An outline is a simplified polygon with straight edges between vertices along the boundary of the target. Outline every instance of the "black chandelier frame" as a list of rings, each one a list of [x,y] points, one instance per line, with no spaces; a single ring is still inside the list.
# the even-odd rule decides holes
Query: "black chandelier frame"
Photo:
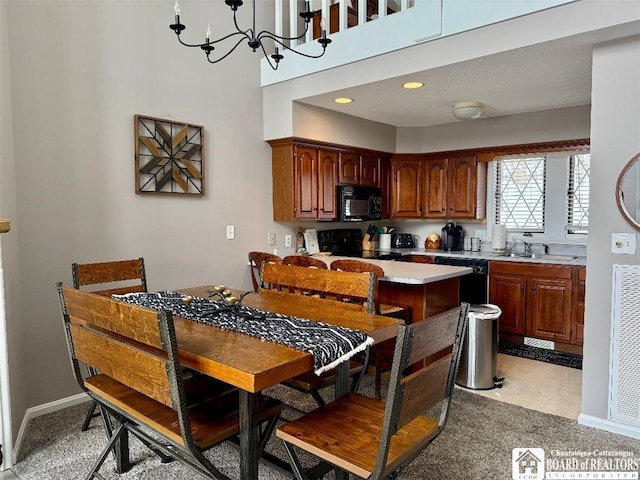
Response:
[[[256,33],[256,11],[255,4],[256,0],[252,0],[253,11],[252,16],[252,27],[244,31],[238,26],[237,15],[238,8],[243,5],[243,0],[225,0],[226,4],[230,7],[233,13],[233,20],[236,31],[216,40],[211,40],[211,34],[208,28],[205,43],[191,44],[183,41],[180,35],[187,27],[180,22],[180,8],[177,0],[175,6],[175,23],[169,26],[175,33],[180,44],[189,47],[202,49],[205,53],[208,61],[213,64],[222,61],[232,53],[245,39],[249,47],[255,52],[260,48],[272,69],[277,70],[280,61],[284,58],[277,45],[281,46],[284,51],[289,51],[301,56],[314,59],[322,57],[325,53],[327,45],[333,41],[326,36],[326,30],[323,25],[321,35],[317,41],[322,47],[322,53],[315,55],[307,54],[296,50],[284,43],[299,40],[306,36],[310,21],[317,15],[310,10],[310,2],[306,0],[306,10],[298,14],[305,22],[304,32],[298,36],[292,37],[280,36],[265,30]],[[231,49],[217,59],[212,59],[211,55],[216,49],[215,45],[237,36],[241,36]],[[271,40],[276,44],[274,53],[269,55],[264,46],[264,40]]]

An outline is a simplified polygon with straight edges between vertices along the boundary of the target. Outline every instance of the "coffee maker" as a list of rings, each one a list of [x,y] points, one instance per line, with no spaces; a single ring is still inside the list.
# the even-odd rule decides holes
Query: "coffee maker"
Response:
[[[442,248],[443,251],[459,251],[463,250],[464,234],[462,226],[456,225],[454,221],[448,220],[446,224],[441,230]]]

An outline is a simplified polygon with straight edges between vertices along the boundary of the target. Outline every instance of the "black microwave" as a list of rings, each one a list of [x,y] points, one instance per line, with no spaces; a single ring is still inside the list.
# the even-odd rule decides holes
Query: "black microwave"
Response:
[[[380,188],[376,187],[348,186],[338,186],[338,199],[339,217],[340,221],[348,222],[353,221],[365,221],[380,220],[382,216],[382,192]]]

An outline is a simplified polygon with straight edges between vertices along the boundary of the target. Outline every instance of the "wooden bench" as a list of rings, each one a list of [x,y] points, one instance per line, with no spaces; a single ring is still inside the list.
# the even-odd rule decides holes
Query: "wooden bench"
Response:
[[[278,427],[275,434],[284,441],[297,478],[303,480],[307,472],[300,463],[296,451],[297,447],[332,465],[363,478],[378,480],[397,477],[400,471],[414,459],[443,431],[447,419],[465,330],[468,305],[463,306],[414,324],[400,327],[387,399],[383,402],[352,392],[291,422]],[[434,356],[440,359],[405,375],[408,366]],[[312,468],[318,472],[319,465]]]
[[[119,425],[100,455],[87,478],[94,478],[111,449],[115,447],[118,456],[128,456],[126,432],[130,432],[165,455],[179,460],[195,471],[206,476],[221,479],[227,479],[203,454],[205,450],[237,435],[240,428],[238,390],[220,382],[214,382],[205,398],[191,399],[185,389],[178,354],[173,318],[170,312],[159,312],[116,301],[110,298],[74,289],[58,284],[58,289],[69,352],[75,377],[82,389],[115,419]],[[262,433],[260,454],[278,419],[283,405],[278,401],[262,396],[258,403],[258,422],[267,424]],[[83,378],[81,371],[82,364],[102,373]]]

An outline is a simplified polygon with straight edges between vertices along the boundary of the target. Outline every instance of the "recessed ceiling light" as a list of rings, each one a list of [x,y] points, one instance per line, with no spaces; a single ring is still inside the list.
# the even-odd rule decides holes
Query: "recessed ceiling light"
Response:
[[[343,104],[347,104],[353,102],[353,99],[346,97],[337,97],[339,98],[335,98],[334,101],[336,103]]]
[[[420,82],[407,82],[402,85],[404,89],[415,89],[420,88],[424,86],[424,83]]]

